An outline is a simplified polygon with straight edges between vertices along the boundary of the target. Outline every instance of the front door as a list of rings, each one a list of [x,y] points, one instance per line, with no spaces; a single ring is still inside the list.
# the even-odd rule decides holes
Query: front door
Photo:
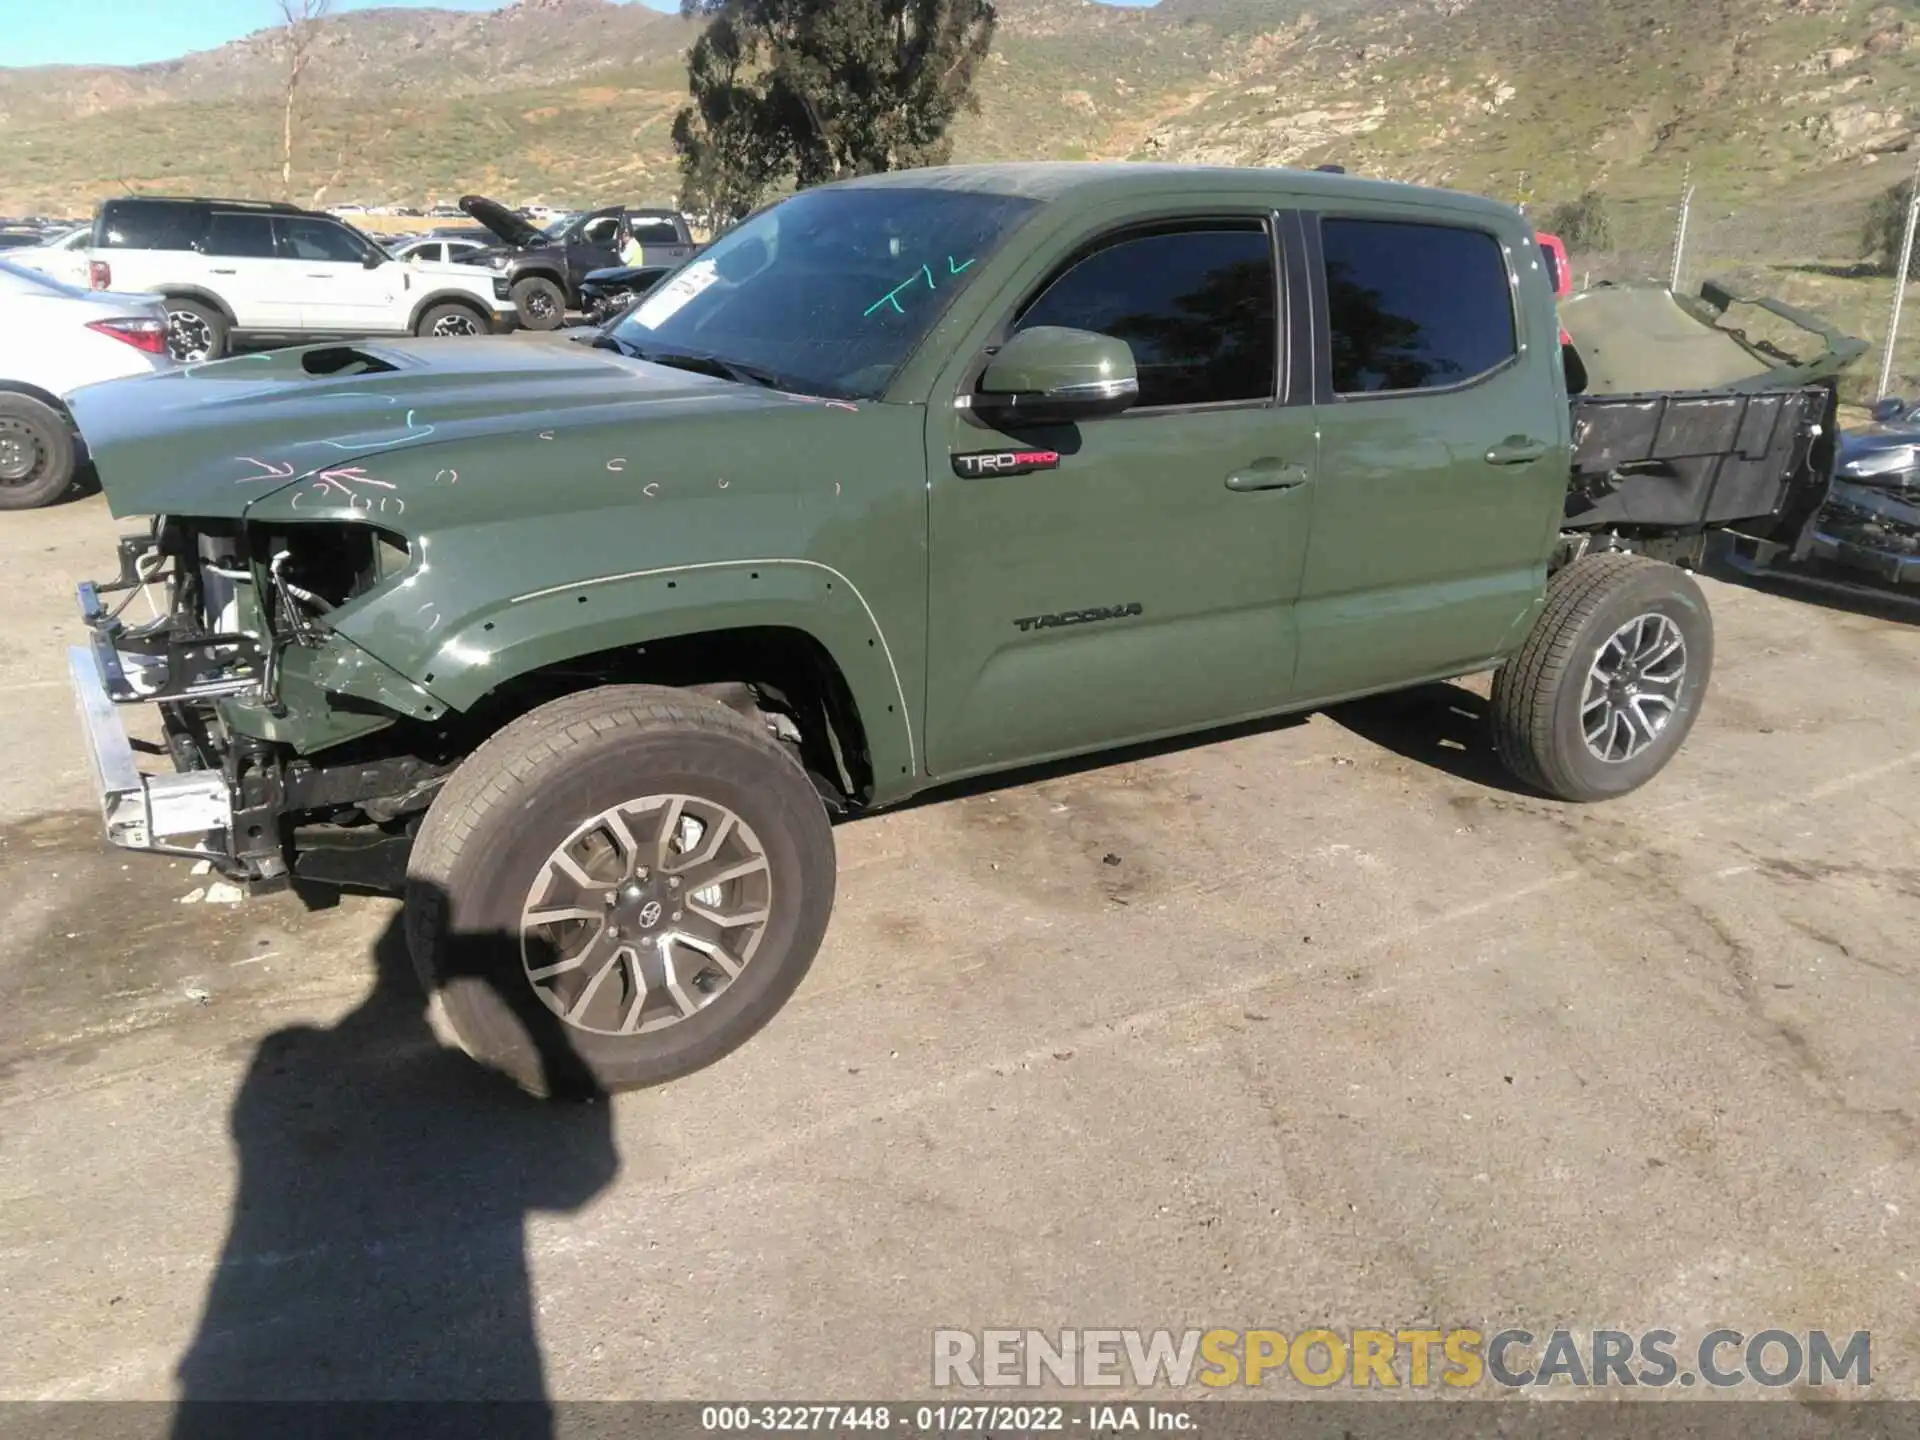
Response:
[[[615,208],[591,214],[570,232],[567,261],[571,285],[576,286],[585,275],[595,270],[631,263],[624,256],[629,234],[623,210]]]
[[[1316,413],[1321,439],[1312,537],[1299,604],[1299,698],[1319,701],[1480,667],[1514,644],[1532,619],[1565,500],[1568,422],[1552,313],[1526,314],[1514,276],[1525,260],[1511,252],[1514,241],[1470,220],[1438,224],[1429,210],[1402,217],[1377,213],[1304,217],[1310,269],[1322,278],[1318,344],[1325,357]]]
[[[407,277],[405,263],[383,259],[372,268],[365,262],[373,253],[363,239],[345,225],[318,217],[282,217],[275,218],[281,256],[294,263],[293,278],[298,287],[302,329],[313,332],[360,334],[403,329],[401,288]]]
[[[998,336],[1041,324],[1092,330],[1128,341],[1140,370],[1140,402],[1130,414],[1003,434],[938,395],[929,417],[931,575],[927,728],[930,773],[942,778],[1230,721],[1283,706],[1290,692],[1296,643],[1291,609],[1305,558],[1314,467],[1313,417],[1307,394],[1288,397],[1275,218],[1227,209],[1090,235],[1066,265],[1015,284]],[[970,392],[979,361],[960,387]]]
[[[300,329],[298,282],[291,272],[291,263],[278,258],[271,215],[263,211],[215,211],[210,217],[205,243],[206,267],[210,286],[231,310],[235,327],[241,330],[279,331]]]

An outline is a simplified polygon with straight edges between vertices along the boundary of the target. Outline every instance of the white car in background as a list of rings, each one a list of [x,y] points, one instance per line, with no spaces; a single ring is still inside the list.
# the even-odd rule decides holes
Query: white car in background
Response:
[[[167,350],[168,319],[164,304],[154,296],[84,290],[66,285],[49,275],[0,258],[0,509],[25,509],[46,505],[67,492],[84,451],[67,407],[66,397],[81,387],[105,381],[149,375],[175,368]]]
[[[77,227],[39,245],[6,251],[4,256],[9,263],[39,271],[72,286],[85,289],[89,284],[88,251],[91,243],[92,227],[88,225]]]
[[[485,247],[486,241],[430,235],[423,235],[386,243],[387,252],[395,259],[412,262],[452,262]]]

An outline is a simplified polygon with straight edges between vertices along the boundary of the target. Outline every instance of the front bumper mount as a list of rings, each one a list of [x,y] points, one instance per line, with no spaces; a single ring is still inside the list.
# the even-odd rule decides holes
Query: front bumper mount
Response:
[[[168,774],[143,774],[109,688],[96,645],[69,647],[69,670],[87,753],[109,840],[122,848],[198,856],[226,862],[231,851],[227,840],[233,825],[232,790],[220,770],[191,770]]]

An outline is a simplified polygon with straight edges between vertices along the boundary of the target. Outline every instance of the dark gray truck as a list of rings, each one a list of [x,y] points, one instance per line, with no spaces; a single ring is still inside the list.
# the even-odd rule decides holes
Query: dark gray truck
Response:
[[[668,207],[611,206],[564,218],[543,230],[507,206],[483,196],[469,195],[460,200],[461,208],[502,242],[460,258],[465,263],[497,268],[502,261],[521,325],[534,330],[553,330],[563,325],[568,311],[585,309],[581,285],[591,272],[626,266],[672,267],[692,256],[697,248],[683,215]]]

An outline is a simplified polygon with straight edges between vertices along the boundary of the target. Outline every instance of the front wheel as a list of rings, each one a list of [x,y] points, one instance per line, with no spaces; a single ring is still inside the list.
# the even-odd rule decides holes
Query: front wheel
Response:
[[[469,306],[454,301],[429,307],[420,317],[415,328],[415,335],[425,337],[455,337],[484,335],[490,332],[490,325],[486,318]]]
[[[549,331],[559,328],[564,322],[566,313],[566,294],[553,280],[535,276],[522,280],[512,287],[511,296],[521,324],[530,330]]]
[[[1495,675],[1490,699],[1494,733],[1501,759],[1516,777],[1564,801],[1594,801],[1624,795],[1651,780],[1680,748],[1698,715],[1709,681],[1713,659],[1713,629],[1706,601],[1694,579],[1676,567],[1622,551],[1580,558],[1557,573],[1549,583],[1545,607],[1520,649]]]
[[[440,1021],[469,1055],[541,1095],[610,1093],[661,1083],[700,1069],[736,1049],[768,1022],[799,985],[824,935],[835,891],[835,849],[826,810],[805,773],[762,725],[713,701],[661,687],[599,688],[551,703],[506,726],[462,764],[436,799],[418,835],[409,865],[405,921],[411,954]]]
[[[73,480],[77,450],[72,432],[64,416],[39,400],[21,394],[0,394],[0,509],[25,509],[45,506],[65,493]]]

